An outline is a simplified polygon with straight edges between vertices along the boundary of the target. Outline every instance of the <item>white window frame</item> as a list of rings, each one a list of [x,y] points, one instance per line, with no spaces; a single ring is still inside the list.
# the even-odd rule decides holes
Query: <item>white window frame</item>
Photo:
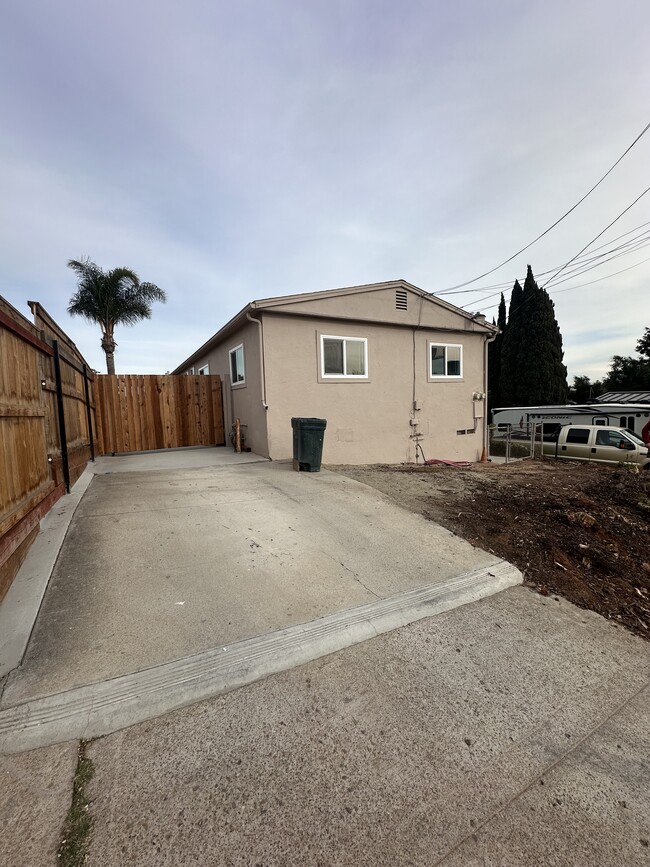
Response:
[[[192,367],[188,369],[187,373],[188,377],[190,375],[194,375],[194,367]]]
[[[463,344],[455,344],[443,343],[431,340],[428,345],[428,369],[429,379],[437,381],[444,380],[458,381],[463,379],[464,367],[463,354]],[[432,347],[438,347],[446,349],[451,348],[456,348],[460,350],[460,370],[459,374],[449,374],[446,372],[447,368],[447,353],[445,352],[445,374],[434,374],[432,368]]]
[[[246,381],[245,368],[245,352],[243,343],[241,343],[229,350],[229,371],[231,378],[231,384],[233,387],[245,385]],[[232,377],[233,366],[232,361],[233,356],[241,348],[242,356],[242,379],[235,381]]]
[[[320,334],[320,370],[322,379],[333,380],[368,380],[368,341],[366,337]],[[345,373],[341,374],[329,374],[325,372],[324,343],[325,339],[343,341],[344,345],[343,352],[343,361],[344,371],[346,367],[346,358],[345,341],[353,341],[363,343],[364,349],[364,362],[365,374],[349,374]]]
[[[198,375],[209,375],[209,363],[206,363],[206,364],[198,368],[198,372],[197,370]]]

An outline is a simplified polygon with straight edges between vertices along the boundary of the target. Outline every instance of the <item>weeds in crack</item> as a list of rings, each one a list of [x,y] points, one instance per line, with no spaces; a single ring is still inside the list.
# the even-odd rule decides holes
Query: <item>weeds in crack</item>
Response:
[[[62,833],[62,839],[57,853],[58,863],[64,867],[80,867],[85,863],[88,844],[93,825],[93,818],[90,812],[90,806],[86,791],[86,786],[94,776],[94,764],[86,755],[87,742],[80,739],[78,749],[78,760],[73,783],[73,792],[71,805],[67,814]]]

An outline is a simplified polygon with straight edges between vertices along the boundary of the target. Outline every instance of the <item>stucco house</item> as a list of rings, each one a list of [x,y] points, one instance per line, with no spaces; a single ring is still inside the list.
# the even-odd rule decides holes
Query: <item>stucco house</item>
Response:
[[[259,454],[278,461],[292,458],[292,416],[319,417],[327,419],[323,459],[325,463],[415,462],[418,443],[427,458],[479,461],[486,442],[487,343],[497,332],[481,315],[466,312],[402,280],[252,301],[175,369],[174,374],[220,374],[225,382],[224,408],[226,428],[238,417],[245,427],[246,445]]]

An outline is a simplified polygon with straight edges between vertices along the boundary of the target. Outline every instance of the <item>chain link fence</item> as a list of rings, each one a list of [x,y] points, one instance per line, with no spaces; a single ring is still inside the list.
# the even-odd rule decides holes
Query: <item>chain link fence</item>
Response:
[[[508,463],[514,461],[539,457],[542,453],[542,443],[553,440],[557,425],[545,425],[541,421],[516,425],[508,424],[490,425],[489,458]]]

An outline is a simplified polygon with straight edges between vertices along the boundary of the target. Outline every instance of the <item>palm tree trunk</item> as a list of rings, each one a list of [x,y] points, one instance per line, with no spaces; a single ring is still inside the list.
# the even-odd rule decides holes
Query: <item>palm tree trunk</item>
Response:
[[[110,335],[104,334],[102,335],[101,346],[106,355],[107,373],[110,375],[115,375],[115,368],[114,353],[117,345],[114,339]]]

